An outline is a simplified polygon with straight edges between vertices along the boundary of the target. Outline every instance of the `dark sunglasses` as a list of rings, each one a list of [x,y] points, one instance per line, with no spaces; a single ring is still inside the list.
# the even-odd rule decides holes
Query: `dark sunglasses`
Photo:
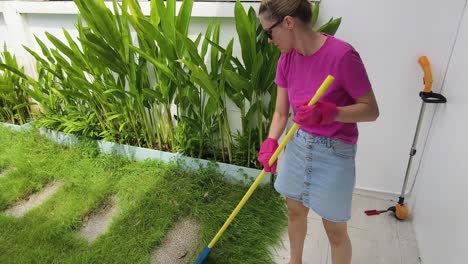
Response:
[[[268,37],[268,38],[272,40],[272,29],[278,25],[283,22],[283,19],[281,19],[268,28],[263,30],[264,32]]]

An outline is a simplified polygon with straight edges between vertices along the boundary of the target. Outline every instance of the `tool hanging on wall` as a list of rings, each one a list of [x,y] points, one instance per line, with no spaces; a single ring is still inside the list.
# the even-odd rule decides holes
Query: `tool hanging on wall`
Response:
[[[413,158],[416,153],[416,144],[418,139],[420,127],[423,119],[426,103],[432,103],[439,104],[446,103],[446,99],[443,95],[435,93],[431,91],[432,87],[432,75],[429,61],[426,56],[421,56],[418,61],[422,68],[424,73],[423,81],[425,86],[424,90],[419,93],[419,95],[422,99],[422,103],[419,116],[417,125],[413,140],[412,147],[411,147],[409,160],[407,165],[406,172],[402,189],[398,202],[395,206],[391,206],[386,210],[366,210],[365,214],[369,216],[374,215],[378,215],[385,212],[393,212],[395,216],[398,220],[405,220],[409,214],[409,210],[404,202],[406,189]]]

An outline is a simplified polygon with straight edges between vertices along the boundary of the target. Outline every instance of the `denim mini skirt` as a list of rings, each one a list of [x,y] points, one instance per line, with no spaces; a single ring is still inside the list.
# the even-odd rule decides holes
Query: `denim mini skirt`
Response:
[[[355,183],[355,166],[356,144],[347,144],[339,140],[320,136],[316,136],[299,129],[286,146],[283,160],[279,169],[278,176],[275,182],[275,188],[280,194],[292,199],[302,202],[305,206],[313,210],[324,219],[334,222],[347,222],[351,217],[351,212],[352,196]]]

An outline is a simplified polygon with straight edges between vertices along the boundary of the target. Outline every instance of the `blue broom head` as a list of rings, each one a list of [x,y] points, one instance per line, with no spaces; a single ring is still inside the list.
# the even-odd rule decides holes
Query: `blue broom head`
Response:
[[[209,247],[206,247],[201,253],[195,262],[195,264],[202,264],[203,262],[206,258],[207,257],[211,250]]]

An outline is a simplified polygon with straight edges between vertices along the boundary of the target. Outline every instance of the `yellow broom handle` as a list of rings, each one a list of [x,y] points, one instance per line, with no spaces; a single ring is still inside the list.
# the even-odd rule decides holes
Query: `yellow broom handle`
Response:
[[[263,179],[266,173],[264,169],[263,169],[242,199],[213,239],[208,246],[211,250],[216,243],[238,213],[245,204],[260,183]],[[269,161],[269,165],[272,166],[278,157],[278,156],[292,137],[299,127],[295,122],[281,143],[272,156]],[[333,81],[335,77],[328,75],[319,88],[313,97],[308,104],[310,106],[316,103],[319,99],[325,92]]]

